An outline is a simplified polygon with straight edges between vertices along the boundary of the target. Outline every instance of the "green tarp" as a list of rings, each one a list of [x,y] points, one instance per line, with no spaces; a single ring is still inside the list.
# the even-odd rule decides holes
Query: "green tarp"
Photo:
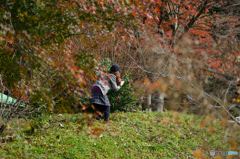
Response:
[[[17,100],[11,97],[4,94],[0,93],[0,103],[11,105],[9,104],[14,104],[18,101]],[[21,103],[20,106],[25,106],[25,104]]]
[[[16,103],[17,100],[11,97],[4,94],[0,93],[0,103],[8,104],[12,104]]]

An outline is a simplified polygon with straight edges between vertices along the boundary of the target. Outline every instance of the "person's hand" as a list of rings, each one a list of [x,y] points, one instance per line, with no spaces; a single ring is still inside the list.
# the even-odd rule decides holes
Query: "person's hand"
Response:
[[[115,74],[117,78],[120,78],[120,72],[118,70]]]
[[[122,86],[124,83],[124,81],[122,80],[120,85]]]

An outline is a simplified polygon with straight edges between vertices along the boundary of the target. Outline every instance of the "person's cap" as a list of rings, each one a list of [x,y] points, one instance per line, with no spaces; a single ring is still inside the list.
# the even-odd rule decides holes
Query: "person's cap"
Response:
[[[118,66],[119,65],[112,65],[110,69],[111,72],[117,72],[117,71],[121,72],[121,71]]]

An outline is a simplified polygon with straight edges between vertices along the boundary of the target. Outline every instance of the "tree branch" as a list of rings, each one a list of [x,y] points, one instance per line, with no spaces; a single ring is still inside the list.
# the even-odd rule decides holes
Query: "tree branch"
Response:
[[[193,25],[204,11],[204,10],[206,7],[209,0],[205,0],[205,2],[200,6],[198,10],[199,10],[199,12],[196,16],[192,17],[192,18],[189,23],[185,26],[182,33],[178,39],[176,41],[175,45],[177,45],[183,37],[185,34]]]
[[[237,77],[229,74],[223,73],[219,71],[214,70],[209,68],[199,68],[205,71],[209,71],[209,72],[218,74],[223,76],[229,79],[237,79]]]

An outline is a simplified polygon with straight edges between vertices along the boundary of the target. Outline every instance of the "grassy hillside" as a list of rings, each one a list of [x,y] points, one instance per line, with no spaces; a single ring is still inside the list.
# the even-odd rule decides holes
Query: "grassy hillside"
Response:
[[[80,114],[69,115],[69,114],[49,116],[45,117],[40,123],[43,127],[31,129],[30,125],[22,120],[16,121],[8,126],[7,133],[14,137],[6,142],[0,144],[0,158],[89,158],[188,158],[176,152],[180,152],[195,158],[211,158],[209,154],[210,150],[219,150],[226,151],[238,149],[239,142],[235,141],[235,136],[231,136],[226,132],[228,126],[225,121],[215,122],[209,117],[201,117],[193,115],[179,114],[175,112],[166,112],[162,114],[141,112],[135,113],[119,113],[111,114],[111,124],[104,124],[100,122],[89,123],[83,127],[82,122],[87,123],[84,115]],[[240,132],[236,130],[235,135],[240,137]],[[11,134],[11,132],[18,130],[18,134]],[[9,137],[5,136],[2,141]],[[19,121],[20,127],[17,125]],[[226,159],[226,156],[221,157]],[[25,130],[23,133],[21,129]]]

